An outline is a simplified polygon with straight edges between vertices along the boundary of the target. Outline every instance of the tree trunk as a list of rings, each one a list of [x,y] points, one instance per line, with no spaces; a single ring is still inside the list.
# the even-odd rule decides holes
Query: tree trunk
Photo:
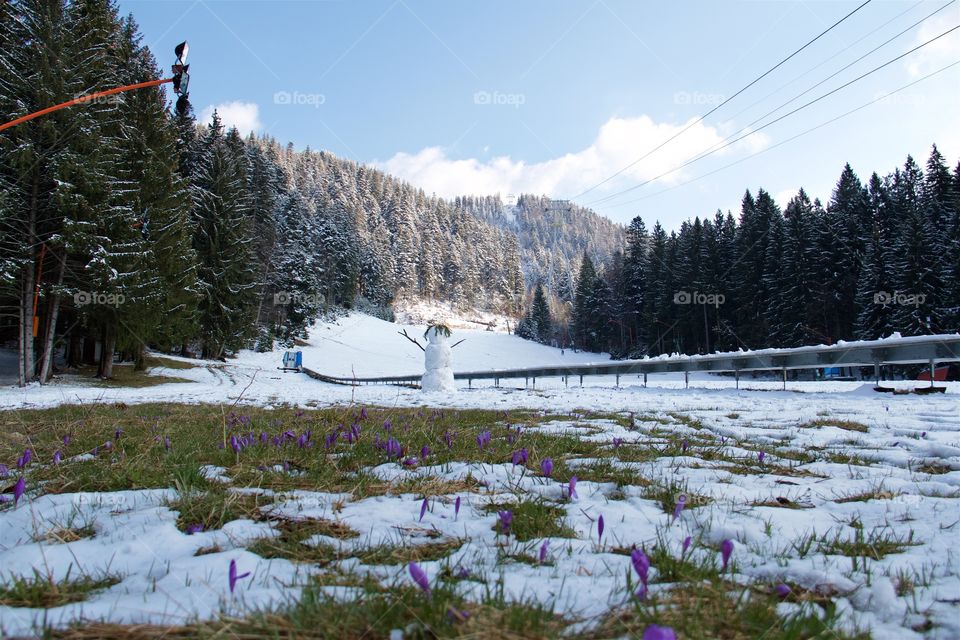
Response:
[[[134,348],[133,353],[134,371],[141,371],[145,370],[146,366],[145,362],[146,358],[145,347],[143,343],[138,342]]]
[[[102,343],[101,356],[98,371],[98,377],[102,379],[112,379],[113,358],[116,340],[116,334],[112,327],[108,326],[104,327]]]
[[[56,285],[50,299],[48,307],[48,320],[41,363],[40,380],[41,384],[48,382],[52,378],[53,362],[53,356],[56,328],[60,307],[60,288],[63,283],[66,265],[66,257],[64,256],[60,263]]]
[[[24,266],[22,272],[23,285],[21,303],[21,340],[22,384],[30,383],[35,379],[36,369],[34,346],[33,326],[34,322],[33,295],[35,284],[33,260],[29,260]]]

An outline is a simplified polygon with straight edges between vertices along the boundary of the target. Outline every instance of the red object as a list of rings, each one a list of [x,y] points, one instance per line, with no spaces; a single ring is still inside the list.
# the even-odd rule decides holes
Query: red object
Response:
[[[154,80],[115,88],[90,94],[31,113],[6,123],[0,124],[0,132],[16,125],[64,108],[85,102],[88,102],[94,99],[127,91],[150,87],[172,82],[173,78]]]
[[[934,368],[934,381],[946,381],[949,369],[949,366],[943,366]],[[920,381],[930,381],[931,377],[929,369],[926,369],[918,375],[917,380]]]

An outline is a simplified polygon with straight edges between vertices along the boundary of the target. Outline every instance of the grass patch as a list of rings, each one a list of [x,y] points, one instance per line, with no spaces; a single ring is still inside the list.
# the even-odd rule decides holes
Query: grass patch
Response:
[[[527,499],[516,503],[503,503],[487,505],[484,510],[494,513],[501,511],[511,511],[513,515],[509,533],[518,541],[523,542],[535,539],[551,537],[576,538],[576,534],[572,529],[564,524],[565,512],[563,508],[549,503],[541,499]],[[499,520],[494,526],[494,530],[499,531]]]
[[[849,420],[845,420],[830,418],[817,418],[819,419],[810,420],[799,424],[798,427],[802,429],[807,428],[833,427],[848,431],[865,433],[869,431],[868,426],[860,422]]]
[[[9,584],[0,586],[0,605],[15,607],[49,608],[83,601],[96,591],[108,588],[120,582],[117,576],[105,576],[98,578],[87,576],[71,580],[68,574],[64,581],[56,582],[34,570],[33,577],[16,577]]]
[[[95,536],[95,531],[93,527],[89,525],[79,527],[63,527],[57,526],[50,529],[41,535],[33,537],[35,542],[41,542],[49,544],[64,544]]]
[[[626,486],[649,486],[650,481],[628,466],[617,464],[611,459],[592,460],[589,464],[578,465],[570,471],[570,475],[576,475],[579,481],[587,481],[601,483],[613,483],[619,488]]]
[[[831,601],[820,602],[823,610],[821,616],[812,611],[782,617],[776,609],[780,600],[767,593],[737,586],[721,579],[714,573],[711,579],[679,583],[664,591],[655,591],[645,600],[634,599],[631,604],[610,615],[589,638],[639,637],[647,626],[654,624],[674,628],[678,638],[745,640],[760,638],[767,640],[794,640],[802,638],[826,638],[867,640],[870,635],[849,636],[838,630],[836,607]]]
[[[865,534],[862,528],[854,528],[854,538],[844,536],[840,531],[832,536],[825,534],[817,540],[817,552],[829,555],[840,555],[855,558],[864,558],[874,560],[879,560],[890,554],[903,552],[906,548],[921,544],[914,541],[914,533],[911,529],[906,535],[899,536],[885,532],[885,528],[879,528]]]
[[[871,500],[891,500],[898,496],[900,492],[894,492],[886,490],[882,487],[877,487],[866,491],[847,494],[834,499],[833,501],[840,504],[858,502],[865,502]]]
[[[179,512],[177,527],[182,531],[186,532],[192,527],[199,525],[203,530],[220,529],[228,522],[240,519],[247,519],[261,521],[268,517],[259,508],[272,503],[273,498],[256,494],[244,494],[212,488],[204,492],[190,491],[182,491],[179,498],[169,503],[170,508]]]
[[[698,494],[689,490],[687,482],[670,478],[667,483],[655,482],[643,488],[641,495],[645,498],[657,502],[665,513],[672,514],[681,496],[685,496],[684,509],[701,507],[711,503],[712,499],[707,496]]]

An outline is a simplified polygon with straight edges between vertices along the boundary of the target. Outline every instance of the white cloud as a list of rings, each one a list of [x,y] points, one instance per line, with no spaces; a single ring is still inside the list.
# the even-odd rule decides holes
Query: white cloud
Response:
[[[252,131],[258,131],[263,127],[259,119],[259,108],[257,104],[237,101],[233,101],[216,105],[207,106],[201,111],[199,121],[204,124],[211,122],[214,109],[218,113],[225,128],[228,129],[235,126],[243,137],[247,136]]]
[[[633,118],[612,118],[603,125],[591,145],[579,151],[537,163],[529,163],[506,156],[499,156],[487,160],[450,158],[442,147],[427,147],[414,154],[400,152],[384,162],[374,162],[378,167],[427,191],[447,198],[466,193],[485,194],[530,193],[551,195],[555,197],[570,196],[598,183],[688,126],[690,122],[678,124],[658,123],[646,115]],[[584,201],[656,176],[717,145],[724,139],[724,134],[717,128],[698,123],[683,134],[603,186],[584,197]],[[737,150],[756,151],[768,145],[769,139],[763,133],[759,133],[717,153],[725,156]],[[681,170],[657,179],[664,184],[676,183],[687,175]]]
[[[955,31],[927,45],[922,49],[906,58],[907,70],[912,77],[918,77],[936,70],[956,60],[960,54],[960,31]],[[955,26],[956,12],[945,12],[925,21],[918,29],[915,39],[914,46],[922,44]]]

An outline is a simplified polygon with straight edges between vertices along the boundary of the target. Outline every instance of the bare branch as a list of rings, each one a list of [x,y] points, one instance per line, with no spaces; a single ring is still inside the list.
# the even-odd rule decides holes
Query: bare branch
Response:
[[[464,342],[465,342],[466,338],[462,339],[451,346],[451,349],[454,348]]]
[[[416,339],[411,337],[407,332],[406,329],[397,332],[413,343],[421,349],[421,351],[425,351],[425,349]]]

